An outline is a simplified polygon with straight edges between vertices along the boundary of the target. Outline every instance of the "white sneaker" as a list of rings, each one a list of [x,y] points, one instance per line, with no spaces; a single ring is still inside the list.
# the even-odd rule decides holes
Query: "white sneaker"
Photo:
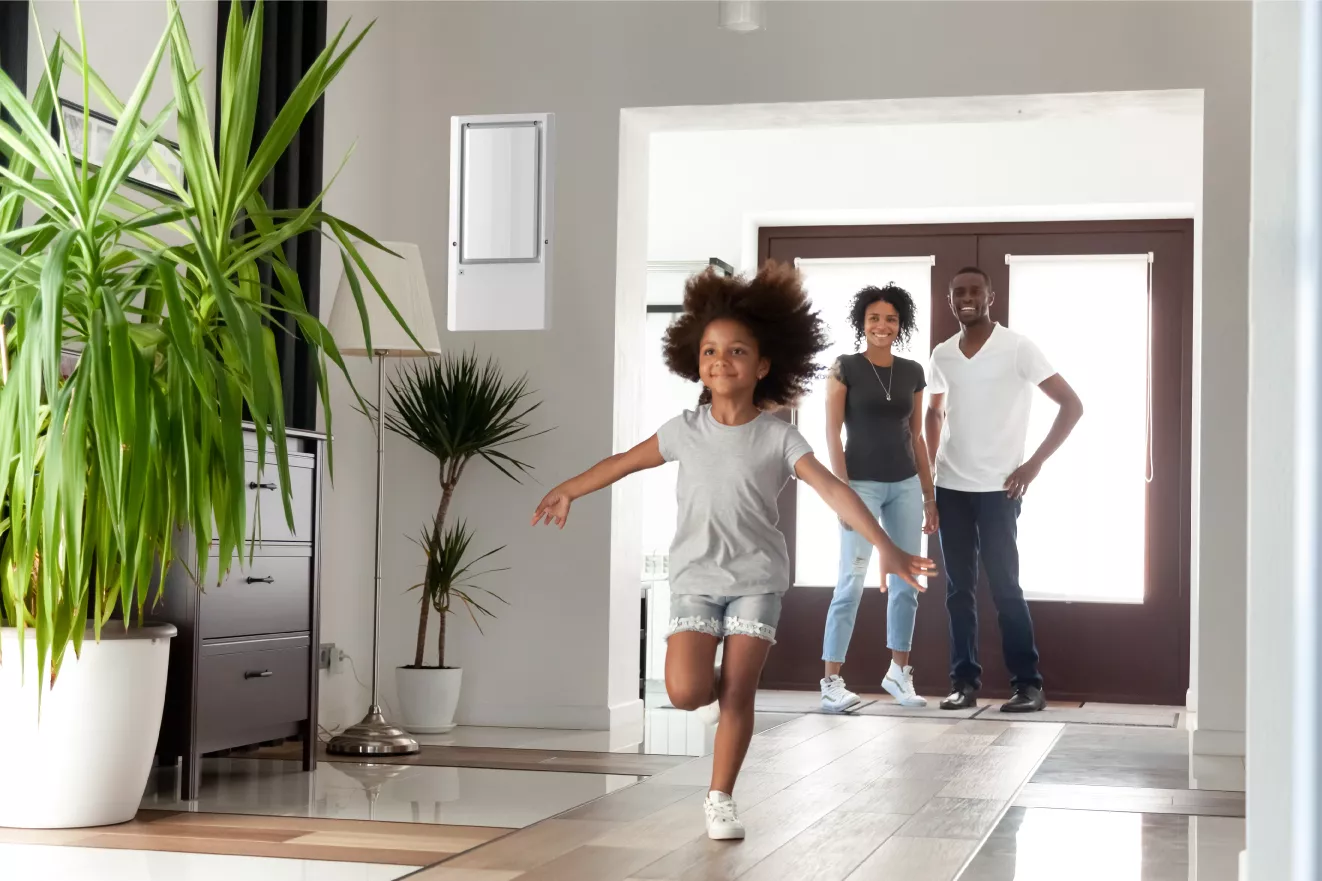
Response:
[[[719,701],[715,701],[694,711],[697,717],[701,723],[709,727],[714,727],[719,723],[720,715]],[[714,679],[714,688],[719,693],[719,686],[721,669],[718,665],[715,670]]]
[[[739,840],[745,838],[745,827],[738,817],[735,803],[729,794],[710,791],[704,803],[707,833],[710,840]]]
[[[882,684],[883,688],[894,697],[897,703],[902,706],[912,708],[922,708],[927,706],[926,699],[918,695],[914,689],[912,678],[912,666],[902,668],[893,661]]]
[[[846,713],[858,706],[861,702],[860,698],[846,688],[844,680],[838,675],[834,675],[821,680],[821,706],[823,711],[830,713]]]

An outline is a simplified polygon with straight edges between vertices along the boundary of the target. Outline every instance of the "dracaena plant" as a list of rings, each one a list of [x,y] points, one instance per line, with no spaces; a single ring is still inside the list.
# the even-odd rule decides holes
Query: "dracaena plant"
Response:
[[[495,572],[506,571],[507,567],[474,571],[477,565],[503,550],[503,546],[470,558],[469,551],[474,535],[463,520],[445,530],[438,521],[433,521],[431,527],[415,540],[425,553],[426,561],[424,579],[412,588],[422,591],[421,604],[435,610],[438,616],[438,669],[445,669],[447,618],[459,607],[465,609],[478,630],[482,631],[479,615],[493,619],[496,615],[487,607],[492,600],[508,605],[506,600],[490,590],[475,583],[475,579]]]
[[[455,489],[471,461],[480,457],[516,483],[531,467],[503,451],[507,445],[546,433],[533,430],[526,420],[541,402],[531,402],[526,377],[508,380],[494,359],[481,363],[474,351],[446,355],[405,370],[391,384],[388,395],[394,411],[386,416],[387,426],[437,458],[442,495],[429,532],[420,543],[428,556],[413,667],[423,668],[430,611],[435,607],[441,615],[438,666],[444,667],[445,619],[456,598],[472,611],[471,597],[461,593],[452,595],[452,588],[472,537],[465,527],[447,532],[444,527]],[[438,560],[448,561],[448,568],[436,564]]]
[[[301,233],[321,234],[339,250],[367,329],[364,295],[386,298],[357,248],[380,247],[371,237],[320,210],[321,198],[289,211],[266,206],[259,190],[304,120],[367,33],[334,35],[258,142],[253,133],[260,79],[263,7],[259,0],[247,16],[233,3],[219,76],[218,135],[214,140],[193,54],[176,1],[162,2],[164,31],[131,96],[121,102],[89,63],[80,11],[77,38],[43,47],[44,73],[31,100],[0,72],[0,101],[14,122],[0,125],[0,309],[7,324],[0,359],[0,622],[35,632],[38,674],[54,683],[69,646],[79,652],[89,621],[96,637],[113,618],[140,622],[158,594],[153,572],[171,565],[175,531],[186,527],[197,534],[196,578],[206,580],[210,543],[217,539],[221,571],[229,568],[246,538],[243,419],[255,424],[260,465],[271,455],[282,479],[286,517],[292,519],[282,398],[273,327],[299,330],[320,366],[317,384],[329,423],[327,360],[343,371],[341,356],[323,324],[308,310],[297,278],[281,246]],[[97,168],[51,123],[63,74],[80,86],[84,108],[96,100],[117,119],[116,131]],[[127,174],[146,159],[169,181],[171,193],[161,195],[132,186]],[[149,119],[143,104],[159,73],[173,82],[173,101]],[[160,155],[159,135],[170,120],[177,132],[181,182]],[[71,371],[61,371],[61,353],[71,349],[82,352]]]

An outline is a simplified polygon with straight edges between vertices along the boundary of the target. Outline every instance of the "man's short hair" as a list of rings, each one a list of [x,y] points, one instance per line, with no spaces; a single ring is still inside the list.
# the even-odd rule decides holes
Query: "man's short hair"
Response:
[[[987,288],[991,289],[992,285],[989,277],[986,272],[976,266],[967,266],[962,268],[951,277],[951,286],[953,286],[953,282],[956,277],[967,274],[972,274],[980,276],[984,281]]]

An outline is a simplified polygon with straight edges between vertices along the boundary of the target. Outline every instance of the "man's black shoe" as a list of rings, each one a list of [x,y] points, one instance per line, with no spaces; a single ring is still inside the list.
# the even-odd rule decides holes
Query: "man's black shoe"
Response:
[[[1038,712],[1044,710],[1046,706],[1046,700],[1042,688],[1035,686],[1016,686],[1009,701],[1002,705],[1000,711],[1008,713],[1025,713]]]
[[[963,710],[977,708],[976,690],[970,686],[962,684],[956,684],[952,692],[940,704],[941,710]]]

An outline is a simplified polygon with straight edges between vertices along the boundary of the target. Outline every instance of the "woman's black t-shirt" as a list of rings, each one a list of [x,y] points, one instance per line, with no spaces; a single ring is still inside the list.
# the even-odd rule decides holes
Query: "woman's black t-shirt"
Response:
[[[918,474],[913,452],[910,422],[913,411],[915,394],[926,387],[924,369],[918,362],[896,356],[891,367],[876,367],[861,353],[839,357],[830,374],[846,386],[845,427],[847,434],[845,450],[846,466],[849,479],[880,482],[901,482]]]

